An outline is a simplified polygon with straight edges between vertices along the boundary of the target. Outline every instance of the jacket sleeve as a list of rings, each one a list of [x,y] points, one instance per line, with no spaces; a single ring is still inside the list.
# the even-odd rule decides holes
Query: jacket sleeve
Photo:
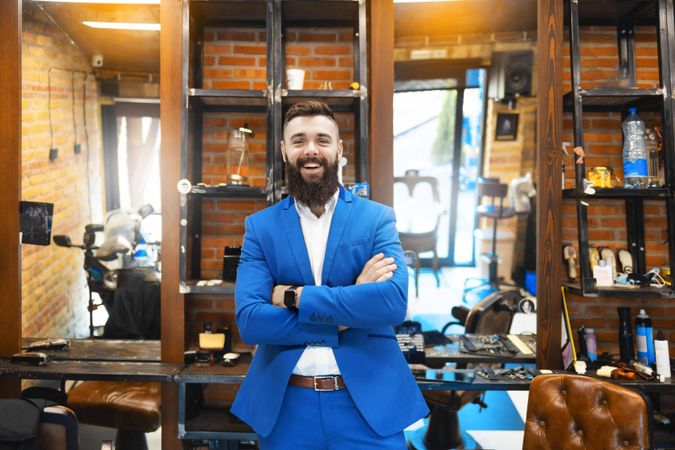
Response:
[[[337,324],[300,323],[297,312],[271,305],[271,296],[275,281],[256,235],[251,217],[246,219],[246,230],[241,257],[237,272],[237,279],[235,289],[236,319],[243,342],[249,344],[296,345],[317,345],[337,347],[338,343]]]
[[[369,328],[385,325],[394,325],[402,322],[405,317],[407,304],[408,274],[395,224],[395,216],[393,210],[387,207],[379,218],[374,235],[373,254],[384,253],[385,257],[394,257],[397,267],[391,279],[383,282],[359,284],[359,285],[333,287],[323,286],[304,286],[300,300],[299,317],[300,323],[311,324],[324,323],[333,325],[343,325],[354,328]]]

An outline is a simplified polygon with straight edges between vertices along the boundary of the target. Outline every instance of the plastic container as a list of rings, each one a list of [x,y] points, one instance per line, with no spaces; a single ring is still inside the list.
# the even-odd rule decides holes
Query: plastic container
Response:
[[[629,307],[619,307],[617,309],[619,317],[619,323],[618,338],[620,350],[620,357],[621,361],[628,362],[634,358],[633,335],[631,321],[631,312]]]
[[[655,348],[656,366],[656,370],[659,375],[660,382],[664,382],[667,378],[671,378],[671,373],[669,351],[669,343],[665,338],[662,330],[659,330],[657,338],[654,344]]]
[[[646,365],[655,363],[654,343],[652,321],[644,309],[641,309],[635,320],[636,332],[636,337],[637,357],[639,362]]]
[[[591,361],[597,361],[597,341],[594,328],[585,328],[584,339],[585,340],[588,359]]]
[[[637,114],[637,108],[632,107],[628,109],[628,115],[622,123],[622,127],[624,136],[623,157],[624,177],[624,186],[630,188],[645,188],[649,186],[648,167],[648,156],[645,139],[645,124]]]

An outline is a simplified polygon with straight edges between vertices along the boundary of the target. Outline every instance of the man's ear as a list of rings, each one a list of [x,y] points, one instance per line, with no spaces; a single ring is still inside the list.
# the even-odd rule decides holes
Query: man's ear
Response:
[[[341,139],[339,139],[338,144],[338,150],[337,155],[338,159],[342,156],[343,152],[343,140]]]
[[[280,148],[282,159],[284,163],[287,163],[285,148],[283,140],[281,141],[280,142]]]

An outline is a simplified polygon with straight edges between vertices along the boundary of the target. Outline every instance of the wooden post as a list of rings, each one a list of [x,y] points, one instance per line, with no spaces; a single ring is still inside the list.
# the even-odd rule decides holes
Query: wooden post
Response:
[[[162,247],[161,322],[161,353],[163,362],[182,363],[185,343],[185,303],[183,295],[179,293],[179,276],[178,272],[179,250],[179,195],[176,188],[176,184],[180,177],[180,157],[182,102],[182,0],[162,0],[160,7],[160,83],[161,157]],[[178,389],[176,384],[164,383],[162,391],[162,446],[164,450],[183,449],[178,436]]]
[[[369,137],[370,135],[369,152],[370,181],[373,200],[393,206],[393,103],[394,81],[394,9],[393,0],[371,0],[369,4],[369,19],[370,24],[369,33],[370,41],[368,75],[368,88],[370,104]]]
[[[0,179],[4,180],[0,196],[0,209],[3,213],[3,218],[0,222],[0,234],[2,238],[3,250],[0,254],[0,283],[2,287],[0,298],[0,355],[10,355],[20,351],[21,343],[21,299],[19,221],[19,203],[21,195],[21,38],[22,4],[21,0],[0,0],[0,29],[3,35],[0,41],[0,86],[2,90],[0,97],[0,157]],[[17,396],[20,390],[20,379],[0,379],[0,397],[8,397]]]
[[[538,0],[538,71],[537,164],[537,261],[536,265],[537,287],[537,367],[545,369],[560,369],[562,364],[560,343],[561,337],[561,273],[562,269],[561,238],[562,179],[561,174],[562,83],[563,61],[563,0]]]

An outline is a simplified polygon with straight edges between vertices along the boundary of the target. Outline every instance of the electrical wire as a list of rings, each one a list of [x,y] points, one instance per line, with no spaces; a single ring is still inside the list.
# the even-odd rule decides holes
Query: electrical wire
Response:
[[[50,130],[50,151],[54,146],[54,136],[52,120],[51,109],[51,73],[53,69],[50,67],[48,71],[48,118]]]
[[[74,146],[78,145],[78,137],[77,126],[75,116],[75,71],[71,71],[71,106],[72,112],[73,132]]]

